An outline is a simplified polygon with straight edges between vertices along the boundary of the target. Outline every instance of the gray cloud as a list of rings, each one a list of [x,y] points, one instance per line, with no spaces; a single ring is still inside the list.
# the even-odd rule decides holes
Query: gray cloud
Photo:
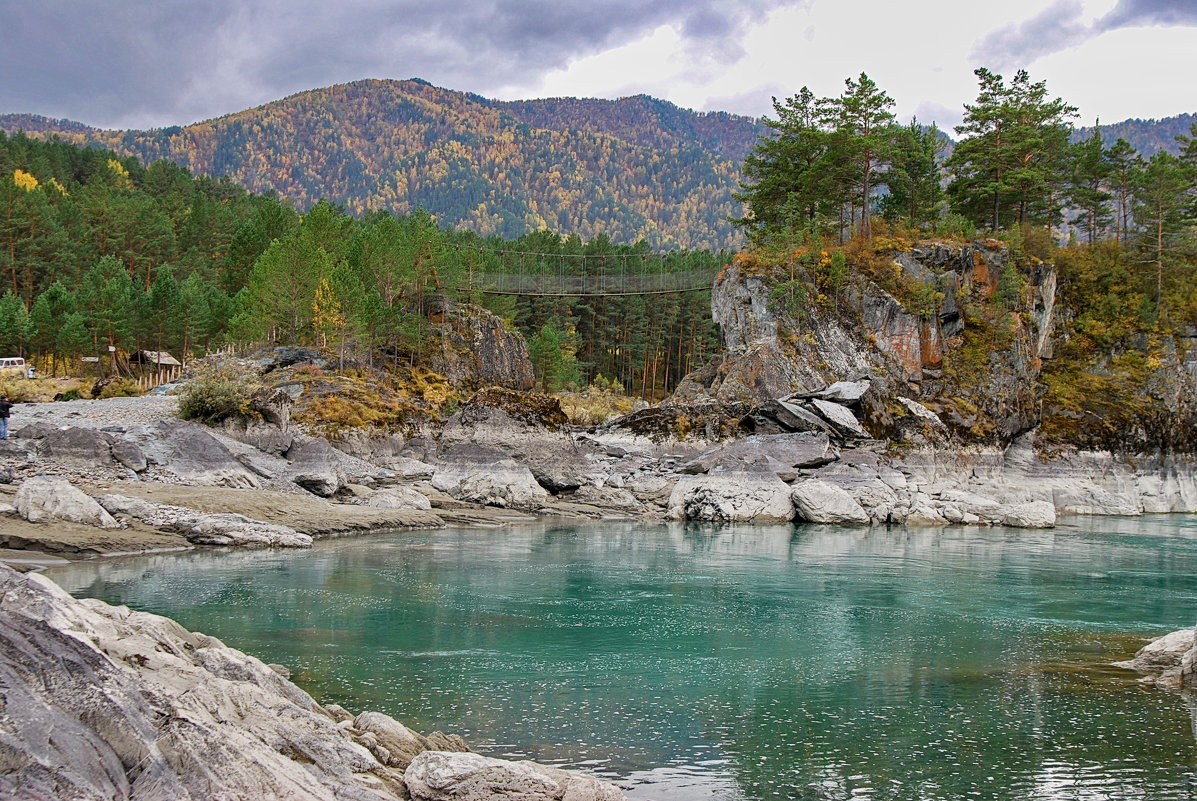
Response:
[[[506,86],[534,83],[537,76],[580,58],[635,39],[663,24],[676,25],[700,61],[735,60],[743,56],[735,39],[747,23],[772,9],[802,0],[750,0],[732,5],[718,0],[494,0],[487,2],[432,2],[425,0],[208,0],[199,3],[164,0],[0,0],[0,113],[31,112],[112,127],[181,124],[259,104],[298,91],[366,77],[391,78],[421,77],[439,85],[486,94]]]
[[[1114,8],[1094,26],[1101,31],[1129,27],[1152,26],[1197,26],[1197,4],[1190,0],[1121,0]]]
[[[976,43],[970,56],[978,63],[1000,71],[1024,67],[1038,58],[1081,42],[1091,35],[1090,28],[1079,21],[1084,8],[1078,0],[1057,0],[1037,15],[1019,24],[1014,24],[992,32]]]
[[[1089,26],[1081,22],[1083,8],[1079,0],[1058,0],[1031,19],[992,32],[977,42],[970,56],[979,64],[1002,70],[1022,68],[1041,57],[1081,43],[1104,32],[1129,27],[1164,26],[1197,26],[1197,3],[1192,0],[1120,0],[1110,12]]]

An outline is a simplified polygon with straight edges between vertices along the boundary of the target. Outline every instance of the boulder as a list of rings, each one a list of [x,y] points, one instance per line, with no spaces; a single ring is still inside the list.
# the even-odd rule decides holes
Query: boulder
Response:
[[[791,497],[797,511],[798,517],[807,522],[816,523],[867,525],[870,521],[870,516],[846,490],[833,484],[817,479],[810,479],[797,484],[792,488]]]
[[[684,476],[675,486],[669,500],[667,516],[675,520],[770,523],[787,522],[793,519],[794,509],[790,499],[790,487],[774,475],[769,473],[727,472],[698,476]]]
[[[426,751],[415,757],[404,773],[408,791],[415,801],[492,801],[498,799],[518,799],[522,801],[626,801],[626,795],[615,786],[592,777],[543,766],[530,762],[509,762],[480,755],[433,751]]]
[[[1054,527],[1056,519],[1055,508],[1052,503],[1045,501],[1031,501],[1002,508],[1001,523],[1007,526],[1023,528],[1047,528]]]
[[[40,433],[36,440],[35,453],[40,457],[99,467],[110,467],[117,462],[139,473],[147,468],[147,457],[136,444],[107,432],[94,429],[78,427],[68,427],[60,429],[54,428],[39,432],[30,431],[29,435]],[[29,426],[22,430],[22,437],[26,436],[26,430],[34,427]]]
[[[895,398],[900,403],[915,417],[930,424],[939,428],[946,428],[940,417],[922,404],[909,398],[898,396]]]
[[[1163,687],[1176,689],[1185,686],[1192,686],[1194,654],[1196,646],[1194,629],[1189,628],[1172,632],[1157,639],[1140,649],[1132,660],[1114,663],[1115,666],[1145,674],[1144,681]],[[1190,679],[1185,685],[1185,678]]]
[[[35,440],[43,438],[57,431],[58,427],[45,422],[40,422],[31,423],[11,432],[10,436],[15,438]]]
[[[67,480],[59,477],[35,476],[24,481],[16,493],[15,506],[21,517],[33,523],[48,523],[58,520],[93,525],[108,529],[120,528],[120,524],[95,500],[70,484]]]
[[[796,432],[814,432],[833,433],[833,427],[820,416],[796,403],[776,399],[767,401],[759,406],[754,411],[754,415],[771,419],[783,429]]]
[[[428,510],[432,508],[429,500],[426,496],[414,489],[408,487],[396,486],[374,492],[367,496],[363,502],[364,505],[377,508],[396,509],[411,509]]]
[[[872,437],[863,427],[852,412],[840,404],[813,398],[809,403],[810,407],[832,426],[840,435],[848,439],[857,438],[867,439]]]

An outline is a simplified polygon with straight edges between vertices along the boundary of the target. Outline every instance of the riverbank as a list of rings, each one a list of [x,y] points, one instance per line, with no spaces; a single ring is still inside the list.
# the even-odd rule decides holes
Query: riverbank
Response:
[[[736,404],[675,405],[644,410],[586,432],[571,430],[554,399],[500,390],[482,391],[437,427],[401,434],[359,432],[333,441],[301,432],[289,418],[290,397],[278,390],[254,413],[213,428],[179,420],[174,397],[155,396],[16,405],[12,439],[0,443],[0,511],[0,549],[18,552],[8,563],[23,569],[37,566],[37,554],[69,559],[216,545],[299,546],[316,539],[382,530],[458,526],[502,526],[537,520],[665,519],[731,523],[791,522],[896,526],[999,525],[1029,528],[1051,527],[1059,517],[1197,511],[1197,470],[1192,459],[1178,455],[1119,458],[1106,452],[1036,453],[1032,432],[1002,450],[896,447],[868,438],[853,416],[856,400],[869,391],[869,382],[842,382],[813,395],[741,410]],[[63,507],[69,493],[81,507]]]

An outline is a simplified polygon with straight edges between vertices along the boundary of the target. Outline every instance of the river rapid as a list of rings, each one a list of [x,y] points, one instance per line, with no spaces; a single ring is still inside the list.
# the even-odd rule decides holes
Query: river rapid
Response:
[[[482,753],[587,770],[621,783],[632,797],[662,801],[862,798],[931,801],[966,799],[1190,799],[1197,796],[1197,749],[1190,703],[1182,696],[1139,685],[1135,675],[1107,665],[1130,657],[1147,639],[1197,622],[1197,516],[1174,515],[1137,518],[1069,518],[1054,530],[711,526],[625,523],[407,532],[321,542],[309,551],[214,550],[80,563],[46,573],[73,593],[166,615],[261,658],[291,667],[294,680],[322,702],[389,713],[418,731],[458,732]]]

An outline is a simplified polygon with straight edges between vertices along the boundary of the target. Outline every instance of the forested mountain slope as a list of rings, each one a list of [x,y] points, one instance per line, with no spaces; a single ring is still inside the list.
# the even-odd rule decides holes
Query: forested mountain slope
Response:
[[[148,163],[166,158],[196,173],[227,177],[255,192],[273,191],[304,209],[324,197],[360,214],[381,208],[404,214],[423,207],[443,223],[505,238],[544,228],[589,239],[603,233],[618,243],[644,239],[656,247],[731,249],[740,239],[726,219],[741,212],[731,196],[739,179],[739,163],[762,129],[754,120],[726,114],[698,114],[643,96],[614,101],[564,99],[503,103],[432,86],[424,82],[366,80],[298,94],[257,108],[192,125],[145,131],[101,131],[74,123],[17,115],[0,116],[0,129],[40,135],[56,134],[65,141],[105,147]]]
[[[1178,155],[1179,147],[1176,136],[1189,136],[1193,125],[1197,123],[1197,114],[1187,113],[1168,118],[1143,120],[1135,118],[1111,124],[1101,124],[1102,138],[1107,146],[1112,145],[1119,138],[1125,139],[1145,158],[1150,158],[1154,153],[1162,151]],[[1089,137],[1092,128],[1077,129],[1076,140]]]

